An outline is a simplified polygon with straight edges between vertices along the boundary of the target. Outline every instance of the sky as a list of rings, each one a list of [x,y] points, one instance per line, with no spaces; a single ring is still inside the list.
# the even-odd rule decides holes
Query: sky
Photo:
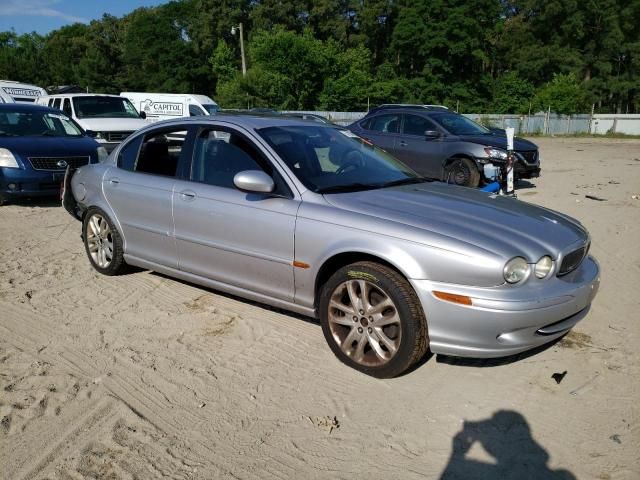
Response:
[[[94,19],[101,18],[104,12],[119,17],[137,8],[144,6],[154,6],[168,1],[166,0],[0,0],[0,31],[14,30],[19,34],[35,31],[41,34],[45,34],[64,25],[71,24],[77,22],[87,23]]]

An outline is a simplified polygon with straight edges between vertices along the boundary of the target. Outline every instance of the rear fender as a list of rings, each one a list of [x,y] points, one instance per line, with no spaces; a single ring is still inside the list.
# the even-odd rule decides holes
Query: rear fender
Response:
[[[73,194],[71,186],[71,181],[77,169],[68,165],[66,169],[64,180],[62,186],[61,199],[62,205],[69,214],[78,220],[82,220],[82,210],[78,204]]]

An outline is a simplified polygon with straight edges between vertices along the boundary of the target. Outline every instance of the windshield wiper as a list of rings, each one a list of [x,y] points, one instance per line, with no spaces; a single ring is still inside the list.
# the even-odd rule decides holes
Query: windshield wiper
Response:
[[[351,184],[338,185],[330,186],[319,189],[315,191],[322,194],[329,193],[339,193],[379,188],[379,186],[377,185],[358,183],[349,183]]]
[[[430,182],[434,180],[423,177],[409,177],[411,178],[406,178],[388,182],[378,185],[378,188],[385,188],[394,186],[412,184]]]

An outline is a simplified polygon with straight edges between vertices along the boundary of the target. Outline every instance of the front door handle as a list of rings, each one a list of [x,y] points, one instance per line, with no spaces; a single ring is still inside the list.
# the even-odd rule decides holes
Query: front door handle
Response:
[[[116,185],[120,183],[120,182],[119,178],[115,177],[113,177],[109,179],[109,181],[112,185]]]
[[[399,145],[402,147],[407,147],[408,145],[408,143],[404,141],[400,141]]]
[[[185,190],[180,192],[180,198],[185,201],[192,201],[194,200],[196,196],[195,192],[194,192],[190,190]]]

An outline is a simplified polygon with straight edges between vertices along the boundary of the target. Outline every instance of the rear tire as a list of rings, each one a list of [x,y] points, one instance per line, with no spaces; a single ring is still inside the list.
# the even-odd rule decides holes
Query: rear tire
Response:
[[[475,163],[471,160],[467,158],[455,158],[447,164],[444,170],[444,181],[448,183],[452,183],[456,185],[474,188],[478,186],[480,181],[480,173]]]
[[[127,266],[124,260],[124,256],[122,239],[114,224],[104,211],[96,207],[92,207],[87,210],[83,220],[83,239],[86,253],[93,267],[101,274],[111,276],[122,274],[126,271]]]
[[[403,276],[389,267],[371,261],[362,261],[343,267],[333,274],[322,287],[319,304],[319,315],[324,336],[334,354],[345,364],[363,373],[378,378],[392,378],[405,372],[425,355],[428,347],[427,322],[420,302],[412,287]]]

